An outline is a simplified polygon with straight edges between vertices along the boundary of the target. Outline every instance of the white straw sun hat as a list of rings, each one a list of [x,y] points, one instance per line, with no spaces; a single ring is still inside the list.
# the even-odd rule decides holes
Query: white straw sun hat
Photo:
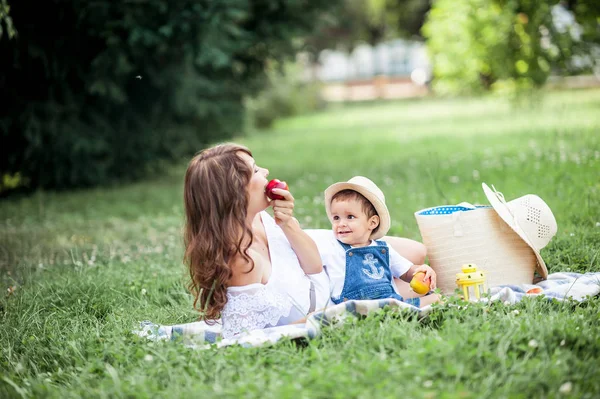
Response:
[[[437,272],[437,286],[445,293],[452,293],[456,287],[456,273],[460,273],[463,264],[474,263],[487,272],[487,282],[489,287],[507,284],[532,284],[536,269],[542,278],[546,278],[548,273],[546,266],[539,252],[557,232],[556,221],[548,205],[539,197],[531,194],[506,202],[502,194],[482,183],[482,188],[492,206],[475,206],[465,203],[454,206],[441,206],[422,210],[414,213],[424,242],[427,247],[430,265]]]
[[[482,182],[482,187],[487,198],[494,209],[498,214],[509,226],[513,230],[522,238],[533,251],[537,259],[538,267],[538,271],[543,278],[547,279],[548,271],[546,265],[540,254],[540,250],[545,247],[557,232],[557,222],[549,206],[538,196],[531,194],[520,197],[507,203],[504,198],[503,194],[497,191],[492,184],[492,189]]]
[[[336,193],[347,189],[355,191],[363,195],[369,201],[373,204],[380,220],[379,228],[375,232],[371,234],[370,239],[375,240],[384,236],[389,230],[391,224],[391,220],[389,212],[385,202],[385,197],[383,193],[374,182],[367,178],[362,176],[356,176],[345,182],[334,183],[325,190],[325,205],[328,218],[331,220],[331,200]]]

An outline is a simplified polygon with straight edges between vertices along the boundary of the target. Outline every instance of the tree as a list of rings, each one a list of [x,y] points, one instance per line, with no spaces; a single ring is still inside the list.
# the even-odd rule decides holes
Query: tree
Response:
[[[260,91],[265,81],[265,68],[270,61],[287,59],[299,49],[299,39],[311,33],[321,14],[336,5],[336,1],[314,2],[303,0],[182,0],[175,2],[160,0],[87,1],[75,0],[18,0],[9,11],[20,32],[15,40],[0,40],[0,53],[3,59],[0,76],[0,133],[3,143],[0,164],[0,176],[22,176],[22,183],[29,188],[63,188],[96,185],[119,179],[137,178],[161,168],[162,162],[191,155],[208,142],[225,139],[242,130],[244,117],[243,97]]]
[[[581,38],[574,42],[575,52],[579,57],[583,57],[594,69],[597,76],[600,77],[600,2],[593,0],[573,0],[565,2],[565,6],[574,13],[575,18],[580,28]]]
[[[573,59],[575,38],[570,31],[563,31],[556,28],[552,12],[557,2],[545,0],[438,0],[434,4],[423,30],[434,68],[434,87],[438,93],[451,93],[470,92],[493,89],[511,92],[534,89],[543,86],[551,72],[569,72],[569,60]]]
[[[343,0],[338,6],[330,10],[312,35],[309,36],[306,42],[306,49],[316,56],[324,49],[339,49],[350,52],[358,42],[366,42],[374,46],[385,40],[397,37],[420,37],[420,31],[431,5],[431,0]]]
[[[12,19],[10,15],[9,16],[10,11],[10,7],[7,0],[0,0],[0,38],[1,40],[4,34],[5,29],[10,40],[11,39],[16,36],[17,33],[13,25]],[[2,26],[5,25],[5,27]]]
[[[389,16],[391,25],[395,27],[395,31],[398,35],[409,38],[415,38],[422,39],[422,35],[421,30],[426,20],[426,17],[431,8],[432,0],[396,0],[394,1],[388,1],[386,11]]]

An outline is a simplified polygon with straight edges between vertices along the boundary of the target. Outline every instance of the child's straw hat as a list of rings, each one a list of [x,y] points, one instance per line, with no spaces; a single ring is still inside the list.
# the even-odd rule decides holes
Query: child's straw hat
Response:
[[[356,176],[345,182],[334,183],[325,190],[325,205],[328,218],[331,220],[331,201],[334,195],[339,192],[347,189],[355,191],[363,195],[366,199],[372,203],[379,217],[380,222],[379,227],[375,232],[371,234],[370,239],[375,240],[384,236],[389,230],[391,224],[391,220],[389,212],[385,202],[385,197],[383,193],[374,182],[367,178],[362,176]]]

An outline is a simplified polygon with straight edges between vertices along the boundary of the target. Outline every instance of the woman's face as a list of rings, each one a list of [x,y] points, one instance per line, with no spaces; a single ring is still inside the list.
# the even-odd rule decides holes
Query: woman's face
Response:
[[[268,182],[267,177],[269,173],[267,169],[257,166],[253,158],[245,152],[239,152],[236,154],[248,164],[252,172],[252,176],[248,185],[249,200],[248,207],[248,212],[251,214],[257,213],[267,208],[269,204],[268,198],[266,197],[265,188]]]

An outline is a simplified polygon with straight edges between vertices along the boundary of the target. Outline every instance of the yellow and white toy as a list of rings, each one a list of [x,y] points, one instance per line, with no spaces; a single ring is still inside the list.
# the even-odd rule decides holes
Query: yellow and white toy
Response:
[[[456,273],[456,283],[459,289],[462,289],[465,301],[475,301],[480,299],[481,295],[488,292],[486,283],[485,272],[481,270],[478,270],[476,264],[464,264],[462,267],[462,273]]]

